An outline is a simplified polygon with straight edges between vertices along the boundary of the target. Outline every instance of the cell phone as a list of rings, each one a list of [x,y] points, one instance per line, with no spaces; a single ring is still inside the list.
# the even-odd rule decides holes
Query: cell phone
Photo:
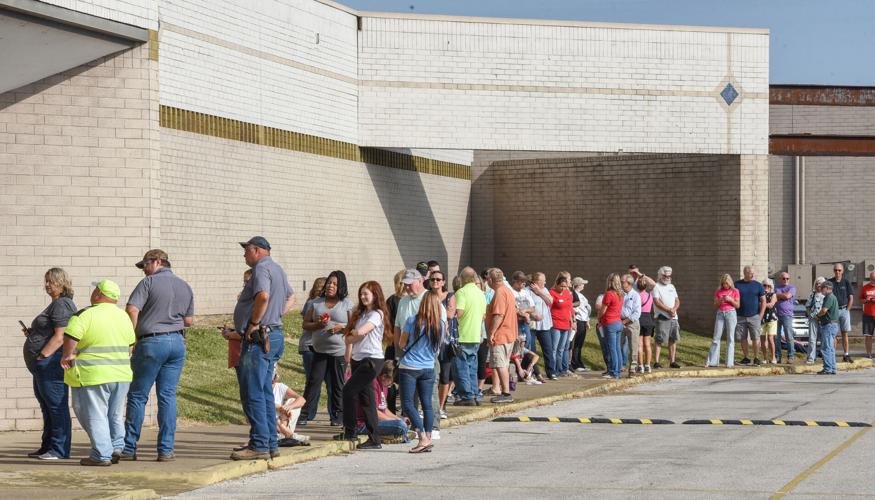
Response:
[[[20,320],[18,320],[18,322],[24,331],[28,333],[30,332],[29,328]]]

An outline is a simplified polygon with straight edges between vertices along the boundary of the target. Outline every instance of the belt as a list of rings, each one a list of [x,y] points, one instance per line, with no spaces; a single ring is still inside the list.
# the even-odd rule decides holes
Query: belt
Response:
[[[846,305],[842,306],[839,306],[839,309],[845,309],[845,310],[849,307]]]
[[[137,338],[139,339],[136,340],[141,340],[147,338],[165,335],[174,334],[179,334],[184,336],[184,332],[183,330],[179,330],[177,331],[150,333],[145,334]]]

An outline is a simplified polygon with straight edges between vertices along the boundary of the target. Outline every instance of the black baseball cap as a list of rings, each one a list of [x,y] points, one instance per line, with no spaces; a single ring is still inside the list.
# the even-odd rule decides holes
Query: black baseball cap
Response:
[[[239,242],[240,246],[244,248],[249,245],[255,246],[269,251],[272,249],[269,243],[264,237],[260,236],[254,236],[249,240],[245,242]]]

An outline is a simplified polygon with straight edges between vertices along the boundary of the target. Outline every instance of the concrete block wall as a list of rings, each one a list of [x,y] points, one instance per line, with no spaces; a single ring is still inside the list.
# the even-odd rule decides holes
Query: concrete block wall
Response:
[[[153,0],[38,0],[44,3],[61,7],[71,10],[147,29],[157,29],[157,21],[158,15],[157,2]]]
[[[770,105],[769,126],[771,134],[792,134],[857,135],[875,135],[875,107],[849,106],[820,106],[798,105]]]
[[[642,27],[631,25],[593,25],[450,18],[438,16],[363,15],[359,38],[359,121],[361,145],[391,147],[483,149],[767,154],[768,80],[768,33],[761,31],[697,28]],[[741,99],[728,107],[718,95],[729,81],[740,91]]]
[[[161,0],[160,63],[160,104],[357,144],[357,18],[348,12],[311,0],[283,0],[260,2],[244,0],[189,0],[181,1]]]
[[[158,167],[157,67],[147,56],[147,46],[140,46],[93,62],[0,95],[0,254],[4,255],[0,270],[0,360],[5,382],[0,390],[0,430],[40,428],[42,421],[32,390],[32,382],[22,360],[23,339],[16,320],[28,323],[50,302],[43,289],[43,276],[48,267],[61,266],[69,272],[75,286],[77,307],[87,307],[91,281],[105,277],[114,279],[122,286],[123,300],[143,275],[131,265],[150,247],[158,243],[157,196],[153,189]]]
[[[707,333],[713,326],[712,295],[723,272],[739,277],[743,265],[753,260],[756,265],[766,250],[750,246],[759,245],[739,223],[747,216],[740,205],[747,195],[739,194],[745,189],[742,177],[750,174],[747,159],[726,155],[647,155],[484,162],[475,154],[472,193],[472,252],[477,268],[496,265],[507,271],[545,271],[550,282],[561,269],[591,281],[585,293],[592,301],[603,290],[606,276],[611,272],[624,272],[632,262],[652,277],[661,265],[671,266],[682,303],[681,324],[686,329]]]
[[[468,263],[468,223],[470,181],[383,167],[232,141],[163,128],[161,144],[162,247],[169,252],[176,272],[191,282],[197,299],[198,314],[227,314],[232,311],[245,266],[238,242],[260,233],[272,243],[274,258],[284,267],[301,303],[306,295],[302,285],[337,268],[347,273],[351,295],[364,280],[377,280],[391,294],[393,274],[422,260],[437,259],[451,274]]]

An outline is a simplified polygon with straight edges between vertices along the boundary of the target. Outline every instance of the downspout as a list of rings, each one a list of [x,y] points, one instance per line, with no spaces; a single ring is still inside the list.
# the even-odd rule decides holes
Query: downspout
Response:
[[[799,197],[800,203],[799,207],[800,213],[799,227],[800,243],[800,263],[806,263],[806,201],[805,192],[806,188],[805,183],[805,157],[799,157],[799,171],[800,175],[799,192]]]
[[[794,245],[795,257],[794,261],[796,265],[801,264],[801,233],[800,229],[801,223],[801,196],[800,191],[801,181],[800,174],[801,170],[800,165],[800,157],[795,155],[794,160]]]

